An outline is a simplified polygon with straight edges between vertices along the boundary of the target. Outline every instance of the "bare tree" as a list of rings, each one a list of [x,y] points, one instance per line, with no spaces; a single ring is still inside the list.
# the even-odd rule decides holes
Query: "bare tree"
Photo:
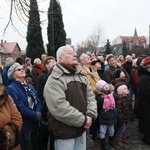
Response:
[[[9,19],[5,27],[3,34],[5,34],[7,29],[10,24],[11,24],[11,25],[15,31],[16,31],[20,34],[15,25],[14,20],[15,19],[12,19],[17,17],[23,24],[27,26],[27,24],[29,16],[30,0],[5,0],[10,8],[9,14],[7,15],[9,15]],[[39,10],[39,13],[45,13],[46,11]],[[42,0],[37,3],[44,1],[45,0]]]
[[[86,40],[82,41],[79,45],[78,43],[76,47],[77,47],[78,55],[79,57],[83,52],[86,53],[95,53],[96,55],[97,47],[101,46],[104,41],[103,30],[99,25],[92,33],[92,34],[87,37]]]

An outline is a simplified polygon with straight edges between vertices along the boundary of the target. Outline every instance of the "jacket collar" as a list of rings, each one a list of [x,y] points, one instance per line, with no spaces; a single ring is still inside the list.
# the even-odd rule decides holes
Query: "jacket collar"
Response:
[[[55,78],[59,78],[64,74],[71,75],[72,73],[67,69],[68,68],[63,66],[59,63],[57,63],[54,67],[52,71],[51,76]],[[81,70],[77,65],[76,70],[74,74],[82,74],[81,71]]]

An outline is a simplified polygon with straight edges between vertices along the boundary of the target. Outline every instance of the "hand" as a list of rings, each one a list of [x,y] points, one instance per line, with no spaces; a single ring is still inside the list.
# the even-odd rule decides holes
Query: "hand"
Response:
[[[41,113],[39,112],[37,112],[37,120],[40,121],[41,121]]]
[[[86,116],[86,120],[87,118],[86,123],[84,127],[84,128],[89,129],[92,123],[92,117],[88,116]]]

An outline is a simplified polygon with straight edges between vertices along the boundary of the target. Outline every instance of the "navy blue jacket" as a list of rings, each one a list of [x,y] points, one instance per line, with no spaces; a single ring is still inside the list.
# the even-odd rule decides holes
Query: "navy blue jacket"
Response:
[[[100,93],[97,97],[97,102],[98,110],[98,114],[100,125],[112,125],[116,124],[117,120],[117,109],[116,108],[112,110],[110,110],[106,112],[104,111],[103,106],[104,98],[101,97],[101,95]]]
[[[28,105],[28,101],[27,96],[25,90],[23,86],[20,81],[13,80],[13,81],[7,88],[9,94],[13,99],[18,109],[22,116],[23,122],[23,124],[21,132],[21,145],[24,145],[23,139],[24,139],[26,133],[33,131],[38,131],[38,125],[37,116],[37,112],[41,112],[43,105],[43,103],[38,97],[35,90],[32,85],[28,84],[30,88],[36,95],[37,101],[37,103],[32,110]]]

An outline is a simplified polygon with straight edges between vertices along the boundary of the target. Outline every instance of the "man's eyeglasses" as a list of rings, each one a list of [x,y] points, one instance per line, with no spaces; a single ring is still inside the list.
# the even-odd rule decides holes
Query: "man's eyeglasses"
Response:
[[[23,70],[24,71],[26,69],[22,68],[19,68],[14,71],[22,71]]]
[[[65,52],[61,55],[67,54],[71,55],[76,54],[76,52],[72,50],[70,50]]]
[[[74,51],[69,51],[66,53],[71,55],[77,53]]]

